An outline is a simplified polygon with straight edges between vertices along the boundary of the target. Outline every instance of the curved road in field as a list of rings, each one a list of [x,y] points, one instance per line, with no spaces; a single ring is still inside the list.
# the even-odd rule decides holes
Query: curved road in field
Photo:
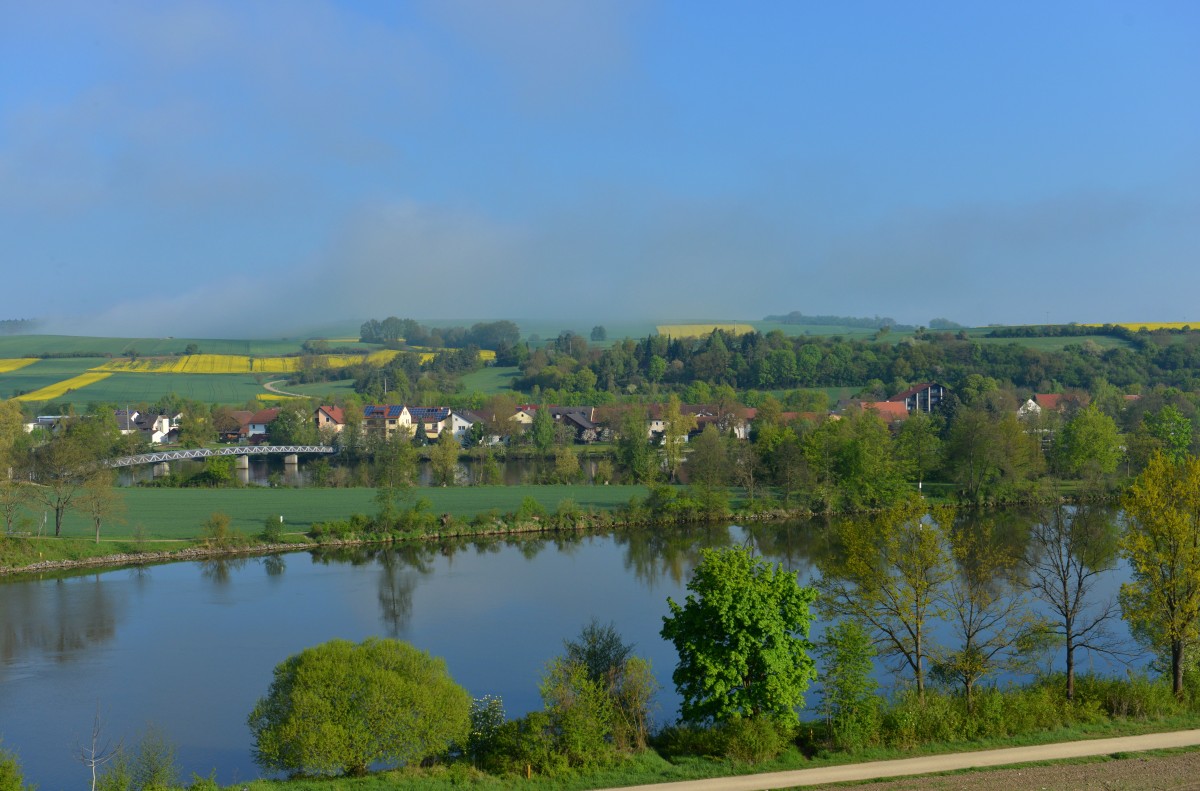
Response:
[[[625,787],[622,791],[759,791],[834,783],[857,782],[888,778],[946,772],[958,770],[1120,753],[1194,746],[1200,745],[1200,729],[1149,734],[950,754],[760,774]]]

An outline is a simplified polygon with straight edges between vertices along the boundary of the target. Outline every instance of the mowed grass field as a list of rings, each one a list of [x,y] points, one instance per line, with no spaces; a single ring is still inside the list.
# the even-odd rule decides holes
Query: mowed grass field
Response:
[[[214,512],[224,512],[232,518],[231,527],[251,535],[261,531],[267,516],[284,515],[285,532],[306,532],[316,522],[347,518],[354,513],[373,514],[375,490],[366,488],[332,489],[292,489],[256,487],[217,489],[118,488],[127,510],[118,519],[110,519],[102,529],[102,538],[130,538],[139,524],[148,539],[190,539],[202,536],[202,524]],[[495,509],[501,512],[517,511],[524,497],[531,496],[552,512],[563,500],[571,499],[582,508],[610,509],[647,494],[645,486],[490,486],[413,489],[413,496],[431,500],[431,512],[466,518]],[[91,524],[83,515],[71,512],[64,521],[63,537],[87,538],[95,533]],[[29,515],[40,524],[44,509],[34,509]],[[48,513],[46,530],[53,534],[53,513]]]
[[[489,395],[505,392],[511,392],[511,384],[520,374],[520,368],[514,367],[490,366],[468,374],[460,378],[465,393],[477,392]]]

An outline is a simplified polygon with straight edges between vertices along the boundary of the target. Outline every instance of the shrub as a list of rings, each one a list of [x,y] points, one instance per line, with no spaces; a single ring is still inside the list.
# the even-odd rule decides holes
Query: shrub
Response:
[[[261,534],[263,540],[270,543],[278,543],[282,540],[283,528],[283,516],[277,514],[266,517],[264,521],[264,528]]]
[[[470,731],[470,697],[450,678],[444,662],[402,641],[372,638],[360,644],[337,639],[303,651],[277,666],[267,696],[259,700],[248,720],[254,743],[253,758],[263,769],[318,774],[363,774],[375,763],[411,764],[444,752],[451,743],[465,743]]]
[[[519,508],[515,515],[517,521],[524,521],[539,520],[545,518],[547,514],[546,510],[541,503],[531,496],[525,496],[523,499]]]
[[[739,762],[753,764],[761,763],[777,757],[794,737],[794,726],[768,716],[744,717],[734,717],[720,727],[723,756]]]
[[[16,755],[0,747],[0,791],[26,791],[22,771]],[[31,786],[28,791],[33,791]]]

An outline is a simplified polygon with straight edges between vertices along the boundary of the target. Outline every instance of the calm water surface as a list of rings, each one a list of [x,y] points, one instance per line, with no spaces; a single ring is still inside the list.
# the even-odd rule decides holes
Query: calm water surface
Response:
[[[27,778],[45,791],[80,786],[88,772],[75,758],[99,706],[106,735],[132,744],[151,722],[179,746],[178,761],[185,776],[215,772],[220,783],[234,783],[260,775],[250,758],[246,716],[268,687],[274,666],[291,654],[334,637],[357,641],[373,635],[398,637],[447,660],[451,675],[473,695],[501,695],[510,717],[541,707],[536,687],[542,666],[593,617],[613,623],[637,653],[650,659],[662,684],[660,722],[674,720],[679,704],[669,681],[677,655],[658,635],[668,596],[680,599],[702,547],[750,541],[767,557],[798,571],[803,582],[812,575],[811,559],[827,550],[819,524],[748,528],[665,529],[596,536],[571,535],[558,541],[525,538],[487,543],[330,553],[300,553],[241,560],[180,563],[69,576],[0,581],[0,731],[6,747],[18,752]]]

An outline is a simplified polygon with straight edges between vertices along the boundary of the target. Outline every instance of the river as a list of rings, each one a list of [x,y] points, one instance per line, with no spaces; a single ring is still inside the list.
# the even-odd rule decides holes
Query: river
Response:
[[[555,541],[531,536],[484,542],[331,552],[309,551],[247,559],[192,562],[0,581],[0,732],[5,747],[18,753],[27,778],[44,791],[80,786],[89,772],[75,757],[88,738],[98,708],[106,736],[133,744],[151,723],[176,744],[183,778],[215,771],[219,783],[230,784],[259,776],[250,756],[246,716],[270,684],[272,668],[289,655],[334,637],[357,641],[373,635],[398,637],[447,660],[451,675],[474,696],[500,695],[510,717],[540,707],[537,685],[542,667],[592,618],[613,624],[639,655],[649,658],[661,683],[659,722],[673,721],[679,703],[669,680],[677,656],[658,635],[668,596],[680,599],[702,547],[746,542],[810,580],[814,558],[827,549],[821,523],[627,531],[598,535],[568,534]],[[1119,570],[1104,583],[1108,593],[1119,583]]]

